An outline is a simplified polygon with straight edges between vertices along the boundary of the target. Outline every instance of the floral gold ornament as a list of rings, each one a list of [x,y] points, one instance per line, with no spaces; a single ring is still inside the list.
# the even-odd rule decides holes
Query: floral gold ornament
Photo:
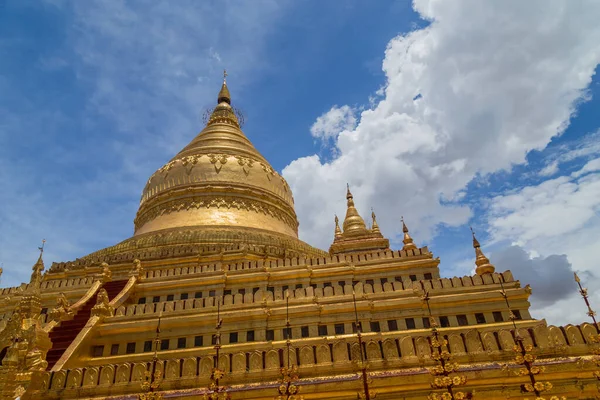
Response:
[[[42,307],[42,285],[44,278],[42,274],[45,268],[43,260],[44,247],[46,241],[42,239],[42,245],[39,249],[39,256],[35,264],[33,265],[29,283],[22,289],[18,291],[18,301],[9,317],[4,322],[4,328],[0,332],[0,345],[2,357],[0,361],[0,399],[5,400],[18,398],[31,399],[37,397],[33,393],[39,386],[43,372],[47,369],[48,365],[46,358],[52,343],[40,320]],[[62,299],[56,302],[63,305]]]
[[[550,390],[554,387],[551,382],[543,382],[538,380],[538,375],[544,372],[545,368],[534,364],[537,357],[533,352],[535,348],[530,344],[525,344],[524,339],[519,332],[515,320],[517,319],[512,310],[508,298],[504,285],[504,279],[501,274],[499,282],[501,287],[500,292],[504,300],[509,313],[509,317],[513,326],[515,344],[513,350],[515,353],[514,362],[518,365],[523,365],[518,370],[517,374],[524,377],[527,376],[530,382],[521,385],[521,391],[536,396],[531,399],[540,400],[547,400],[541,394]],[[566,400],[565,396],[551,396],[549,400]],[[525,400],[529,399],[526,396]]]
[[[289,291],[285,291],[286,305],[286,326],[285,333],[287,356],[286,365],[280,369],[281,374],[280,383],[278,387],[278,396],[274,397],[274,400],[303,400],[302,396],[298,395],[299,391],[298,382],[297,384],[299,378],[297,365],[291,365],[291,353],[292,349],[290,333],[291,333],[291,327],[289,315]]]
[[[376,392],[371,390],[369,386],[372,382],[367,370],[367,364],[365,360],[364,347],[364,343],[362,339],[362,327],[361,323],[358,318],[358,315],[356,299],[356,294],[353,287],[352,293],[355,318],[355,325],[356,329],[359,348],[360,358],[360,366],[362,385],[362,391],[358,391],[357,398],[360,400],[368,400],[375,399],[377,395]]]
[[[146,370],[144,374],[144,380],[141,384],[141,388],[143,392],[138,395],[139,400],[163,400],[163,393],[157,392],[162,382],[162,371],[157,368],[158,360],[158,350],[161,342],[160,335],[160,327],[162,314],[159,314],[155,338],[153,341],[154,352],[151,365],[150,363],[150,370]]]
[[[222,299],[217,299],[217,319],[215,327],[216,332],[214,336],[215,345],[214,346],[215,354],[210,379],[210,383],[202,398],[205,400],[227,400],[232,398],[225,387],[220,385],[220,380],[225,375],[224,371],[219,368],[219,364],[221,344],[221,332],[222,320],[220,316],[220,310]]]
[[[431,384],[432,388],[443,392],[436,392],[429,394],[428,400],[460,400],[472,398],[472,393],[457,389],[461,386],[464,386],[467,382],[466,376],[457,374],[459,367],[458,363],[453,362],[448,347],[448,342],[439,332],[437,323],[431,312],[430,298],[428,290],[423,292],[422,299],[423,303],[426,305],[429,321],[431,333],[429,340],[432,361],[433,360],[440,364],[429,369],[430,374],[434,376],[433,380]]]
[[[589,301],[588,293],[587,288],[582,287],[581,281],[578,275],[574,271],[574,278],[578,286],[580,294],[584,300],[587,308],[587,315],[592,319],[595,330],[595,334],[590,335],[589,339],[593,346],[592,352],[596,356],[592,359],[594,363],[598,369],[592,373],[600,381],[600,328],[596,320],[596,312],[593,310]]]

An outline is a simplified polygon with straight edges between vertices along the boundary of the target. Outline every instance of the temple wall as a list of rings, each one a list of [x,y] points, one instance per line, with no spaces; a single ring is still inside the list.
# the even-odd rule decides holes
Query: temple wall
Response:
[[[40,398],[50,398],[59,395],[63,398],[82,398],[87,395],[109,393],[117,388],[121,394],[139,392],[139,382],[150,364],[143,362],[125,362],[108,365],[94,366],[44,373],[42,389],[48,391]],[[514,333],[511,329],[494,330],[472,329],[461,331],[440,329],[440,333],[449,341],[449,349],[455,361],[465,365],[463,372],[469,375],[469,363],[490,363],[490,368],[500,371],[499,361],[509,362],[514,356]],[[293,341],[293,351],[290,355],[291,362],[299,366],[300,376],[305,379],[333,372],[342,375],[356,370],[356,363],[360,357],[356,337]],[[425,331],[411,334],[392,334],[375,337],[364,336],[364,354],[371,370],[375,374],[380,368],[390,373],[397,369],[415,370],[431,363],[428,339],[430,332]],[[227,372],[221,383],[228,385],[250,384],[255,381],[275,380],[287,356],[284,342],[275,342],[257,350],[235,351],[231,346],[223,346],[219,365]],[[589,340],[589,335],[596,332],[592,324],[560,327],[539,325],[518,331],[527,343],[532,343],[540,365],[551,363],[553,357],[575,357],[590,354],[590,346],[596,345]],[[161,389],[195,387],[207,384],[214,358],[210,353],[193,356],[158,361],[158,368],[165,373]],[[477,387],[477,378],[474,374],[468,383],[472,387]],[[483,365],[478,364],[481,371],[486,369]]]

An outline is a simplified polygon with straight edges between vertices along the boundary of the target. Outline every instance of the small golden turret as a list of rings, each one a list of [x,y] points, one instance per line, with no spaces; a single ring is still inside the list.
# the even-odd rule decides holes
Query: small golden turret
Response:
[[[488,258],[482,252],[480,244],[476,238],[473,229],[471,228],[472,235],[473,239],[473,246],[475,250],[476,258],[475,262],[476,266],[476,274],[481,275],[488,273],[492,273],[495,271],[495,267],[491,264]]]
[[[343,232],[339,226],[339,221],[336,215],[335,220],[336,225],[335,230],[334,240],[329,250],[330,254],[348,253],[353,252],[384,250],[389,250],[389,240],[384,238],[377,223],[375,214],[372,209],[372,225],[371,229],[367,229],[366,224],[355,207],[352,193],[347,184],[347,211],[343,225]]]
[[[349,185],[347,185],[347,211],[345,219],[343,225],[343,232],[345,235],[350,234],[360,234],[366,232],[366,226],[364,221],[360,215],[355,207],[352,193],[350,192]]]
[[[371,231],[374,233],[380,233],[380,231],[379,227],[377,223],[376,216],[373,209],[371,209],[372,213],[371,212],[372,220],[372,224]]]
[[[339,219],[336,214],[335,217],[335,227],[334,238],[339,238],[342,236],[342,232],[339,225]]]
[[[404,245],[402,249],[402,250],[406,251],[409,250],[413,250],[417,249],[417,246],[415,245],[413,240],[409,233],[409,231],[407,227],[403,218],[402,216],[401,218],[403,229],[404,237],[403,241]]]

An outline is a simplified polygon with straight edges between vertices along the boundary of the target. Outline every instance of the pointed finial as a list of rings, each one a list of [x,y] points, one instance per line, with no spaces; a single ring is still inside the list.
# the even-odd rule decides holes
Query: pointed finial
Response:
[[[374,208],[371,208],[372,226],[371,230],[373,231],[371,232],[379,233],[380,231],[376,218],[376,215],[373,209]]]
[[[495,271],[495,267],[491,264],[488,258],[482,252],[480,244],[475,235],[475,233],[472,227],[470,228],[472,234],[473,242],[473,246],[475,250],[476,258],[475,262],[476,266],[476,272],[478,275],[482,275],[486,273],[492,273]]]
[[[349,185],[347,182],[347,193],[346,197],[347,201],[347,206],[350,207],[354,207],[353,195],[352,194],[349,187]]]
[[[335,215],[335,228],[334,237],[337,238],[342,236],[342,232],[339,226],[339,219],[337,215]]]
[[[479,248],[481,247],[480,244],[476,238],[475,233],[472,227],[470,225],[471,234],[472,232],[473,243],[473,247],[475,248]]]
[[[404,245],[402,249],[403,250],[405,251],[410,250],[416,250],[417,246],[415,245],[413,240],[409,233],[409,231],[405,223],[403,216],[401,216],[401,221],[402,221],[404,237],[403,241]]]
[[[39,273],[44,270],[43,258],[43,254],[46,240],[42,238],[42,245],[38,248],[40,252],[39,257],[37,261],[34,265],[32,269],[35,274],[36,270]]]
[[[44,270],[43,257],[43,253],[45,245],[46,240],[42,238],[42,243],[41,247],[38,247],[40,253],[37,261],[32,268],[35,274],[36,270],[39,273]]]
[[[44,239],[42,239],[42,246],[37,248],[40,250],[40,256],[43,253],[46,240]]]
[[[600,328],[596,319],[596,312],[593,310],[589,301],[588,292],[587,288],[585,288],[581,285],[581,281],[576,272],[574,272],[574,278],[579,288],[579,292],[582,297],[583,298],[587,308],[587,315],[592,319],[597,335],[595,341],[598,342],[598,338],[600,338]]]
[[[219,104],[223,102],[228,103],[226,104],[231,104],[231,96],[226,83],[226,78],[228,75],[226,71],[227,70],[224,70],[223,77],[223,82],[222,87],[218,95],[218,102]]]
[[[401,216],[401,220],[403,227],[403,233],[407,234],[409,231],[405,223],[403,216]]]
[[[44,238],[42,241],[42,246],[38,248],[40,252],[39,257],[35,264],[34,264],[32,268],[32,272],[28,289],[28,291],[32,291],[38,293],[40,289],[40,285],[42,281],[42,272],[45,269],[43,261],[43,253],[46,240]]]

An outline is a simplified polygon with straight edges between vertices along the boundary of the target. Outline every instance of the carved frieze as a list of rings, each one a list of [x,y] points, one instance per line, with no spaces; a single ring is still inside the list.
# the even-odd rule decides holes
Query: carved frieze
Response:
[[[183,210],[206,208],[218,208],[233,209],[250,211],[270,216],[283,222],[295,231],[298,227],[298,223],[295,217],[279,208],[258,200],[229,196],[221,196],[203,195],[201,196],[177,198],[157,205],[140,213],[136,218],[134,222],[136,229],[142,226],[148,222],[160,216]]]

